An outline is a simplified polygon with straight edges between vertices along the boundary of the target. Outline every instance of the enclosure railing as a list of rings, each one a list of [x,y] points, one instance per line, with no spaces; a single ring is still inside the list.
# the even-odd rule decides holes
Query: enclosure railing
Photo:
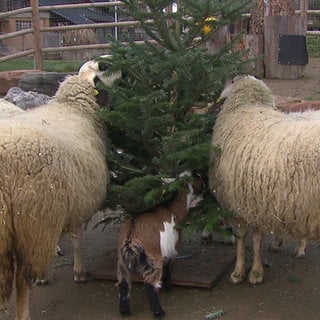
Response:
[[[0,35],[0,41],[6,39],[12,38],[29,34],[33,34],[33,48],[0,57],[0,62],[14,59],[31,55],[34,55],[34,68],[41,70],[43,66],[42,65],[43,53],[85,50],[98,50],[96,49],[106,50],[110,47],[110,43],[100,43],[76,45],[43,47],[41,41],[41,34],[45,32],[60,32],[68,30],[94,29],[105,28],[115,28],[115,30],[119,27],[137,27],[140,23],[137,21],[121,21],[85,24],[66,25],[47,27],[41,27],[39,13],[42,12],[48,12],[55,10],[86,8],[97,8],[101,7],[106,8],[114,8],[124,6],[123,2],[119,1],[92,3],[75,4],[44,6],[39,6],[38,0],[31,0],[31,7],[23,8],[6,12],[0,12],[0,20],[7,17],[30,13],[31,13],[32,19],[32,28]],[[320,16],[320,10],[308,10],[307,14],[315,14]],[[306,15],[306,9],[300,8],[303,10],[297,10],[296,13],[299,14]],[[307,34],[320,34],[320,31],[307,31]]]
[[[108,28],[125,26],[129,26],[133,27],[139,25],[138,21],[123,21],[103,23],[97,23],[61,26],[53,27],[40,27],[39,11],[44,11],[48,12],[53,10],[85,8],[104,7],[119,7],[124,5],[121,1],[93,3],[77,4],[64,5],[44,6],[39,6],[38,1],[31,1],[32,6],[27,8],[23,8],[7,12],[0,13],[0,19],[26,13],[32,13],[32,28],[0,35],[0,40],[11,38],[22,35],[33,34],[34,48],[21,52],[10,54],[0,58],[0,62],[35,54],[35,68],[42,70],[42,53],[50,52],[101,49],[105,49],[110,47],[109,43],[98,44],[50,47],[42,47],[41,42],[41,32],[47,32],[82,29],[89,29]]]

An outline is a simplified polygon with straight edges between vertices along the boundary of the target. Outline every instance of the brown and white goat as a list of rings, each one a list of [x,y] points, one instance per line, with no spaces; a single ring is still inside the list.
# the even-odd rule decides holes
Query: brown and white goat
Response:
[[[202,188],[200,178],[194,178],[192,183],[185,183],[175,196],[168,206],[159,206],[153,210],[133,217],[127,220],[122,227],[120,233],[118,249],[118,265],[117,272],[119,292],[119,306],[121,315],[126,315],[130,313],[130,305],[129,301],[132,278],[136,275],[141,277],[144,283],[149,302],[150,308],[155,317],[159,317],[165,314],[160,302],[159,295],[159,290],[162,286],[166,292],[171,290],[171,272],[177,253],[177,247],[182,233],[176,227],[187,215],[192,201]]]

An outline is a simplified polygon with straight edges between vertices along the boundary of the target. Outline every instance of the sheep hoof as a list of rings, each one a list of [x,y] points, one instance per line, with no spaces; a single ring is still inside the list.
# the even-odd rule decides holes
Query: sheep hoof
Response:
[[[249,274],[248,278],[250,283],[254,285],[262,283],[264,274],[263,272],[251,271]]]
[[[229,278],[229,281],[233,284],[238,284],[243,281],[244,277],[244,274],[240,274],[236,272],[232,272],[232,273]]]
[[[59,256],[63,256],[64,255],[64,251],[60,248],[61,247],[57,245],[56,248],[56,255]]]
[[[87,281],[87,277],[86,272],[82,271],[80,272],[74,272],[74,281],[77,283],[86,283]]]
[[[304,258],[305,256],[305,252],[296,252],[295,257],[298,258]]]
[[[280,246],[274,246],[271,244],[269,245],[267,250],[270,252],[278,252],[280,250]]]
[[[49,281],[48,279],[39,279],[37,278],[34,283],[36,286],[46,285],[50,282]]]

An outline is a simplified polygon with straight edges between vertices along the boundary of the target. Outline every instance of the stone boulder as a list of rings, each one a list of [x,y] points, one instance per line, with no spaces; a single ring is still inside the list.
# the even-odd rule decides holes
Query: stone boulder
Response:
[[[58,89],[59,83],[63,81],[67,75],[72,73],[67,73],[45,72],[40,71],[38,72],[26,73],[21,77],[19,82],[18,87],[25,91],[32,91],[36,92],[50,96],[54,95]]]

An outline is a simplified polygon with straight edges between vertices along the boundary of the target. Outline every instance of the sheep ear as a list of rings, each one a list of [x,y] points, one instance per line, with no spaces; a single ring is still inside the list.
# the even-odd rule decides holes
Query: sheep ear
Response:
[[[93,88],[95,85],[94,80],[98,73],[102,71],[99,71],[99,63],[95,61],[87,61],[87,62],[83,64],[79,70],[79,73],[78,73],[81,78],[85,79],[92,84]]]

